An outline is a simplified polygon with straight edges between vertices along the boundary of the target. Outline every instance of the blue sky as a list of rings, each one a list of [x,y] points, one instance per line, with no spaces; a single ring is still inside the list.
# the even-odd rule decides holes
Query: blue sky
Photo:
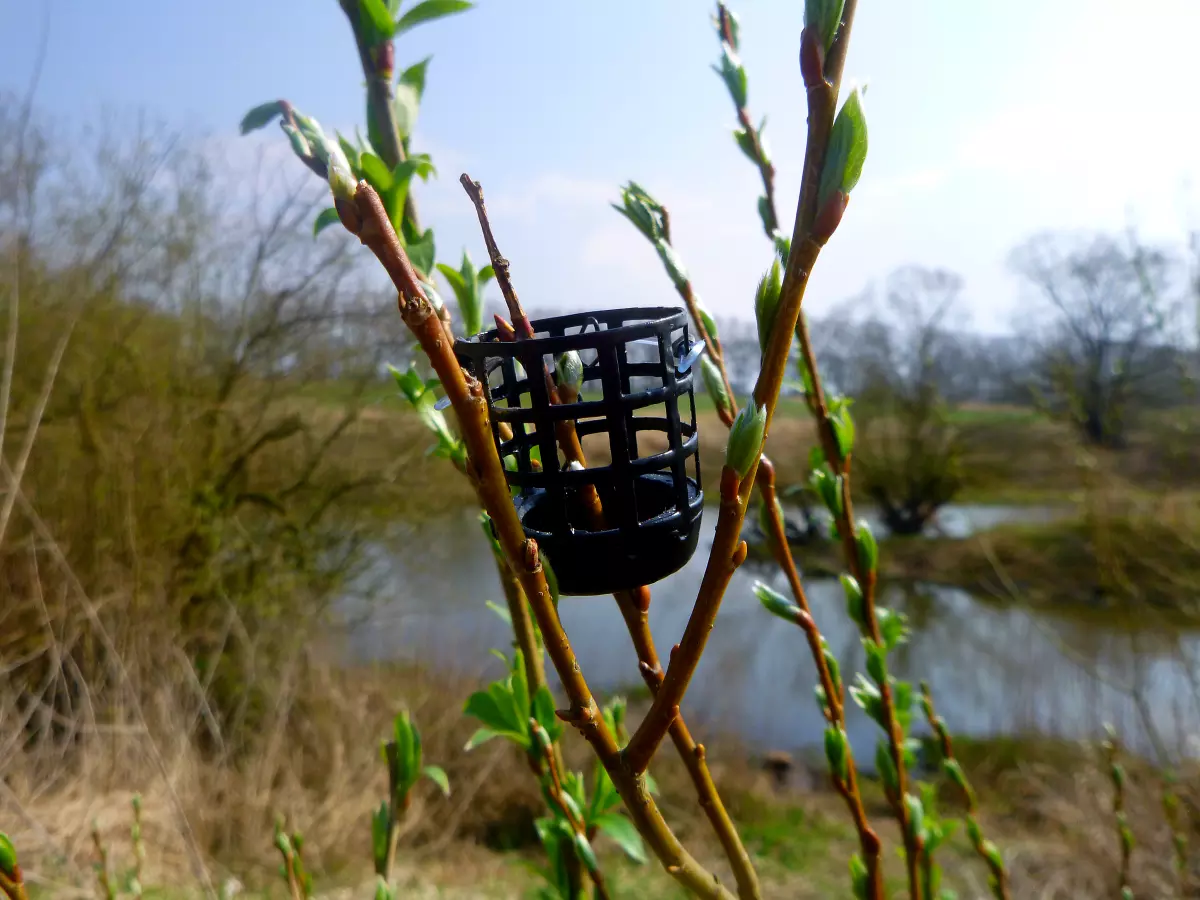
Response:
[[[1192,102],[1200,77],[1200,3],[1190,0],[1049,0],[886,2],[861,0],[846,76],[866,82],[871,153],[844,222],[818,265],[806,303],[814,314],[830,310],[904,262],[943,266],[960,271],[976,327],[1006,331],[1019,307],[1020,287],[1004,270],[1006,252],[1028,234],[1046,228],[1121,228],[1134,221],[1148,237],[1178,242],[1200,224],[1200,125]],[[757,174],[733,144],[733,110],[711,65],[718,54],[708,4],[697,0],[611,0],[605,3],[480,0],[476,10],[414,30],[397,44],[401,63],[434,55],[415,145],[432,153],[442,177],[419,192],[423,218],[437,228],[439,259],[454,262],[466,246],[478,262],[485,256],[472,209],[456,180],[462,170],[481,181],[519,292],[529,308],[672,303],[675,297],[650,246],[607,206],[624,180],[636,178],[672,210],[676,243],[704,300],[718,315],[752,316],[753,286],[772,255],[756,218]],[[37,97],[43,111],[58,120],[92,121],[104,110],[147,111],[205,137],[209,152],[244,166],[265,142],[280,161],[287,159],[282,137],[272,129],[261,139],[237,137],[236,125],[246,108],[282,96],[329,127],[350,128],[362,121],[361,78],[347,26],[334,0],[212,0],[199,4],[140,0],[0,0],[0,89],[24,90],[32,71],[43,17],[50,22],[48,54]],[[793,213],[803,151],[804,103],[796,59],[803,4],[798,0],[746,0],[738,5],[751,113],[768,116],[767,137],[778,170],[781,216]]]

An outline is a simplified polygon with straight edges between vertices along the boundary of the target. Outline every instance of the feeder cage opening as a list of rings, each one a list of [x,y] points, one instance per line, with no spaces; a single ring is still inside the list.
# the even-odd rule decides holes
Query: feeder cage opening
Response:
[[[656,582],[684,567],[696,549],[703,506],[693,388],[693,363],[703,345],[690,341],[686,311],[672,308],[630,308],[558,316],[532,321],[534,338],[503,342],[495,329],[455,342],[456,355],[464,368],[484,385],[493,434],[525,535],[535,540],[552,565],[562,595],[601,595]],[[576,350],[584,366],[577,396],[559,390],[554,373],[559,356]],[[586,468],[570,465],[559,438],[568,438],[571,424],[587,459]],[[561,395],[553,404],[550,389]],[[594,516],[598,497],[601,519]]]

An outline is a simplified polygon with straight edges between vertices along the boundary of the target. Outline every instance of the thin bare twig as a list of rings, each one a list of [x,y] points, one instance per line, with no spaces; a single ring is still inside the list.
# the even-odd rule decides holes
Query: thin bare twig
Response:
[[[74,329],[78,316],[76,315],[59,338],[44,375],[42,387],[29,417],[23,442],[20,448],[15,464],[12,468],[10,484],[0,510],[0,542],[2,542],[14,507],[25,470],[33,448],[43,415],[57,377],[62,358]]]

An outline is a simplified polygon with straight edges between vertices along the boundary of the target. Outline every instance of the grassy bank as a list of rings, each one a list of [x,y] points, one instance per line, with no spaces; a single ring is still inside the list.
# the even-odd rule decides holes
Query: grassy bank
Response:
[[[1162,613],[1193,619],[1200,615],[1200,509],[1194,496],[1178,495],[1167,501],[1156,498],[1125,499],[1118,509],[1087,505],[1046,522],[1002,525],[966,538],[899,538],[887,540],[881,559],[881,573],[885,578],[958,586],[981,596],[1068,609],[1136,613],[1152,608]],[[829,542],[792,548],[807,575],[835,577],[843,568],[839,546]],[[758,546],[754,553],[765,556],[766,547]]]
[[[296,693],[301,705],[277,725],[277,740],[237,766],[219,765],[181,747],[159,746],[168,780],[162,779],[147,751],[148,736],[119,731],[91,741],[84,768],[43,791],[22,791],[22,770],[9,765],[8,779],[25,799],[17,806],[5,800],[2,823],[21,847],[35,898],[88,892],[94,881],[88,830],[95,819],[116,870],[129,863],[130,793],[143,792],[147,896],[180,897],[197,895],[191,862],[200,859],[215,882],[235,876],[244,886],[243,897],[284,896],[271,843],[271,818],[279,813],[305,835],[305,855],[321,896],[370,895],[369,818],[385,786],[375,744],[392,710],[406,703],[423,727],[426,757],[445,766],[454,790],[447,800],[431,789],[417,792],[401,837],[399,897],[530,897],[536,881],[528,866],[541,861],[532,822],[542,811],[540,799],[511,747],[495,742],[466,753],[461,749],[473,726],[459,713],[471,681],[419,669],[390,667],[347,671],[327,669]],[[1104,896],[1117,860],[1105,772],[1093,747],[1044,740],[959,741],[955,746],[982,803],[981,825],[1011,859],[1014,897],[1089,898]],[[706,735],[715,778],[762,874],[765,898],[826,898],[843,894],[846,862],[857,842],[839,797],[828,788],[822,768],[810,773],[799,764],[780,785],[730,737]],[[1138,840],[1134,866],[1138,896],[1165,896],[1169,875],[1169,834],[1158,810],[1159,787],[1151,768],[1135,760],[1129,764],[1129,820]],[[721,859],[681,767],[668,746],[654,766],[664,813],[690,848],[724,875]],[[604,840],[598,850],[616,897],[657,899],[681,896],[657,864],[635,865]],[[960,829],[940,854],[948,885],[967,897],[979,896],[984,873]],[[869,781],[865,790],[868,813],[887,841],[896,840],[878,784]],[[937,780],[942,815],[962,815],[962,800],[949,782]],[[582,769],[589,761],[587,749],[574,739],[567,744],[569,765]],[[904,872],[899,859],[888,857],[889,878],[899,890]],[[1189,811],[1200,798],[1185,781]]]

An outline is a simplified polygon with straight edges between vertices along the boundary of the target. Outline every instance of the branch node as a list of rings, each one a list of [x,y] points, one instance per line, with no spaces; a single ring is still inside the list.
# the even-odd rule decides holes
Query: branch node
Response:
[[[540,557],[536,540],[528,537],[523,543],[522,561],[528,571],[532,573],[541,570]]]

